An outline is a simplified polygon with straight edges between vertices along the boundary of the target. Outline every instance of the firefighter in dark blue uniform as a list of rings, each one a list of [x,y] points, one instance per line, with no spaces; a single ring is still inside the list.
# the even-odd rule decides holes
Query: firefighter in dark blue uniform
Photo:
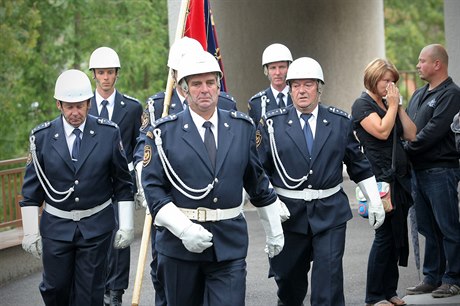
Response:
[[[357,182],[370,202],[370,223],[375,229],[382,224],[385,216],[373,174],[369,163],[360,150],[359,144],[354,136],[351,121],[346,113],[333,107],[326,107],[318,104],[324,81],[322,69],[316,61],[310,58],[299,58],[290,65],[287,77],[294,105],[268,112],[259,125],[257,132],[257,144],[260,159],[268,176],[280,199],[285,203],[291,214],[290,219],[283,223],[285,238],[284,251],[270,260],[270,266],[278,286],[278,305],[302,306],[308,289],[307,277],[312,260],[313,264],[311,279],[311,305],[344,305],[342,257],[344,253],[346,224],[352,217],[347,197],[341,186],[343,179],[343,162],[347,167],[348,174],[353,181]]]
[[[242,212],[242,192],[245,188],[258,211],[267,236],[266,251],[270,257],[276,256],[283,247],[284,242],[279,213],[279,200],[271,188],[259,161],[255,144],[255,127],[248,115],[235,111],[225,111],[217,108],[221,72],[217,60],[210,53],[203,51],[197,54],[185,55],[178,72],[179,83],[186,94],[189,105],[183,112],[165,117],[156,121],[147,133],[142,174],[142,181],[148,205],[156,227],[156,247],[158,258],[157,278],[165,287],[166,302],[168,306],[189,305],[244,305],[246,281],[246,260],[248,245],[247,225]]]
[[[96,90],[94,95],[91,100],[91,105],[90,114],[108,119],[117,124],[120,130],[122,141],[128,164],[133,180],[133,192],[136,192],[135,177],[133,162],[133,154],[140,128],[143,109],[139,101],[126,95],[123,95],[115,89],[115,86],[121,66],[118,54],[113,49],[106,47],[99,47],[91,54],[89,62],[89,69],[93,72],[93,77],[96,83]],[[105,306],[121,306],[123,293],[128,288],[130,267],[130,247],[123,249],[110,248],[108,256],[106,285],[104,303]],[[117,208],[114,214],[118,219]],[[115,236],[116,228],[113,233],[113,237]],[[117,204],[115,201],[114,206],[116,208]]]
[[[176,114],[184,110],[186,106],[185,94],[176,80],[178,67],[181,59],[187,53],[204,51],[200,43],[194,39],[187,37],[182,37],[171,46],[168,59],[168,66],[171,70],[172,76],[176,86],[173,90],[167,114]],[[161,118],[164,110],[164,104],[165,92],[160,92],[148,98],[146,103],[146,107],[142,116],[142,124],[136,148],[134,163],[136,166],[136,171],[139,182],[142,169],[142,162],[144,154],[145,136],[153,121]],[[166,306],[165,302],[164,293],[161,286],[156,277],[156,265],[157,267],[155,248],[155,227],[152,227],[151,233],[152,253],[153,256],[151,264],[151,276],[155,291],[155,306]],[[226,110],[237,110],[236,103],[233,97],[226,93],[220,92],[218,100],[218,108]]]
[[[256,124],[260,121],[261,117],[267,112],[275,109],[284,107],[292,104],[292,100],[289,92],[289,88],[286,82],[286,76],[289,65],[292,61],[292,56],[290,50],[285,46],[276,42],[275,44],[269,45],[264,51],[262,57],[262,66],[265,74],[270,82],[270,87],[254,95],[248,102],[248,114],[253,119]]]
[[[77,70],[67,70],[57,79],[54,98],[62,115],[52,121],[44,123],[32,130],[31,137],[30,159],[27,165],[22,192],[23,199],[20,203],[22,212],[24,233],[23,248],[34,255],[43,259],[43,280],[39,286],[45,305],[90,305],[99,306],[103,304],[107,251],[111,243],[112,231],[117,227],[112,204],[112,197],[118,201],[119,227],[114,242],[115,248],[127,248],[134,238],[133,219],[133,200],[132,183],[118,127],[111,121],[89,115],[90,99],[93,95],[90,79],[82,72]],[[44,206],[39,229],[38,224],[39,206]]]

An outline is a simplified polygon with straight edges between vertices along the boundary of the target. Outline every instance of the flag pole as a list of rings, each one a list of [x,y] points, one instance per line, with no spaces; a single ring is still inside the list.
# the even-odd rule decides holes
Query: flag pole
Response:
[[[150,239],[152,219],[147,207],[146,212],[139,254],[138,262],[135,279],[131,306],[139,306],[140,294],[147,254],[148,246]],[[183,0],[181,4],[176,31],[175,41],[183,36],[186,18],[190,0]],[[171,100],[174,81],[172,77],[172,69],[170,68],[169,70],[164,100],[164,104],[162,116],[163,117],[168,115]]]

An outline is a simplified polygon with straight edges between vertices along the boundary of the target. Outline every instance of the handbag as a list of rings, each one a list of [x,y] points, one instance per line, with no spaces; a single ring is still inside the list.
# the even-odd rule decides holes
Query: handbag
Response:
[[[377,186],[384,209],[386,213],[393,211],[394,207],[391,200],[390,184],[386,182],[377,182]],[[359,187],[356,187],[356,197],[358,201],[358,214],[364,218],[368,218],[368,203],[362,192]]]
[[[394,210],[394,206],[391,200],[391,185],[387,182],[377,182],[378,189],[385,213],[389,213]],[[358,214],[364,218],[368,218],[368,204],[366,199],[364,195],[357,185],[355,194],[358,201]],[[396,133],[396,126],[393,131],[392,161],[391,168],[393,174],[395,171],[395,157],[397,136]]]

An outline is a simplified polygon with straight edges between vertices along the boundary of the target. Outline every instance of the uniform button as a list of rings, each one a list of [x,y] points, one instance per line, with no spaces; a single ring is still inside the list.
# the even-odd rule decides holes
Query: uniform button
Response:
[[[75,180],[74,184],[77,185],[79,184],[79,181],[77,180]]]
[[[216,183],[218,183],[219,179],[218,181],[218,178],[215,178],[214,181]]]
[[[215,203],[219,202],[218,201],[218,198],[214,198],[213,201]]]
[[[309,174],[313,174],[313,170],[311,170],[310,169]]]
[[[77,196],[75,199],[75,203],[76,201],[78,203],[80,200]]]
[[[307,188],[311,189],[312,187],[312,185],[308,185]]]

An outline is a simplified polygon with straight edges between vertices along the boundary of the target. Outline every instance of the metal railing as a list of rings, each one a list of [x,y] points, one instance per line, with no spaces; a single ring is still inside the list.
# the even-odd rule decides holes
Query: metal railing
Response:
[[[1,203],[0,208],[0,231],[21,226],[21,211],[19,206],[19,202],[21,198],[21,190],[27,157],[0,161],[0,183],[1,181],[0,198]]]

